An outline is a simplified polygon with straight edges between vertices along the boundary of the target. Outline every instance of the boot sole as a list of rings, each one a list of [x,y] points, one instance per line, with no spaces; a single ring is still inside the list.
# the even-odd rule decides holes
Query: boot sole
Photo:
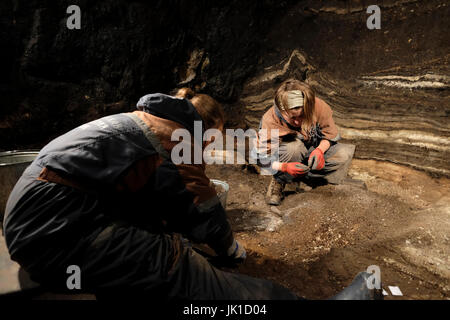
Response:
[[[275,206],[279,206],[281,203],[281,201],[278,202],[274,201],[266,200],[266,204]]]

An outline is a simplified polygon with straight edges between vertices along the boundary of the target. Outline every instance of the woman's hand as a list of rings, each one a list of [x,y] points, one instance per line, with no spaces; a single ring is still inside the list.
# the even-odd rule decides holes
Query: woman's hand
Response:
[[[320,143],[318,147],[311,153],[309,158],[308,161],[308,166],[313,170],[321,170],[324,168],[325,164],[324,153],[329,149],[331,145],[329,141],[325,139],[323,139]]]
[[[325,164],[324,154],[322,150],[320,148],[316,148],[310,155],[309,159],[308,160],[308,167],[309,167],[313,170],[321,170],[324,168]]]
[[[310,168],[306,166],[299,162],[290,162],[288,163],[281,163],[281,165],[279,171],[281,171],[289,174],[295,177],[298,176],[303,175],[309,172]]]

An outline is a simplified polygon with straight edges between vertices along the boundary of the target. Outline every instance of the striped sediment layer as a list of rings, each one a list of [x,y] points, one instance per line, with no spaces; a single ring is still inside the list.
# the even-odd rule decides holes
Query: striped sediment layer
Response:
[[[326,101],[333,108],[335,121],[339,127],[342,138],[346,141],[356,145],[355,158],[380,160],[405,165],[437,175],[450,176],[450,106],[449,101],[450,79],[447,75],[431,71],[418,74],[413,72],[424,68],[419,66],[399,68],[361,76],[351,80],[334,79],[332,75],[320,72],[308,62],[307,57],[300,50],[295,50],[281,63],[266,68],[246,83],[239,104],[245,108],[245,120],[240,125],[256,129],[264,112],[271,107],[275,90],[283,80],[292,77],[304,80],[314,87],[318,96]],[[434,65],[434,69],[440,70]]]

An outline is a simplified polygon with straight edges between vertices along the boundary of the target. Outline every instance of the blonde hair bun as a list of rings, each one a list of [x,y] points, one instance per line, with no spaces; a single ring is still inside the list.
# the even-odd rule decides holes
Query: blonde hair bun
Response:
[[[192,89],[185,87],[183,87],[178,90],[175,96],[177,98],[188,99],[192,99],[196,94]]]

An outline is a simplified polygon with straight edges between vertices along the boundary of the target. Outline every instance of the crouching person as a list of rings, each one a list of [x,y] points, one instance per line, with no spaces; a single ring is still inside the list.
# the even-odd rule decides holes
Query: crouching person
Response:
[[[80,126],[52,141],[42,149],[35,161],[25,170],[9,197],[4,224],[4,233],[11,258],[19,263],[30,275],[33,280],[57,292],[66,290],[69,266],[78,266],[81,273],[81,290],[101,296],[119,297],[148,297],[165,300],[170,299],[298,299],[294,293],[272,282],[239,274],[223,272],[210,265],[208,261],[185,244],[184,238],[209,245],[220,256],[233,262],[243,262],[247,256],[245,250],[235,239],[223,208],[205,173],[205,163],[180,163],[172,161],[171,152],[178,141],[172,141],[172,133],[178,129],[187,130],[194,138],[194,121],[200,121],[204,129],[223,128],[224,116],[220,105],[209,96],[195,93],[186,88],[180,90],[175,97],[162,94],[149,94],[139,99],[137,111],[109,116]],[[195,152],[194,140],[188,142]]]
[[[271,205],[280,205],[283,198],[283,191],[287,183],[303,181],[307,183],[320,180],[325,183],[340,184],[345,180],[356,146],[338,143],[340,136],[332,116],[332,110],[324,101],[316,97],[311,87],[306,83],[293,79],[289,79],[282,83],[275,93],[274,104],[261,118],[258,143],[259,163],[264,172],[270,172],[273,176],[266,195],[266,202]]]

